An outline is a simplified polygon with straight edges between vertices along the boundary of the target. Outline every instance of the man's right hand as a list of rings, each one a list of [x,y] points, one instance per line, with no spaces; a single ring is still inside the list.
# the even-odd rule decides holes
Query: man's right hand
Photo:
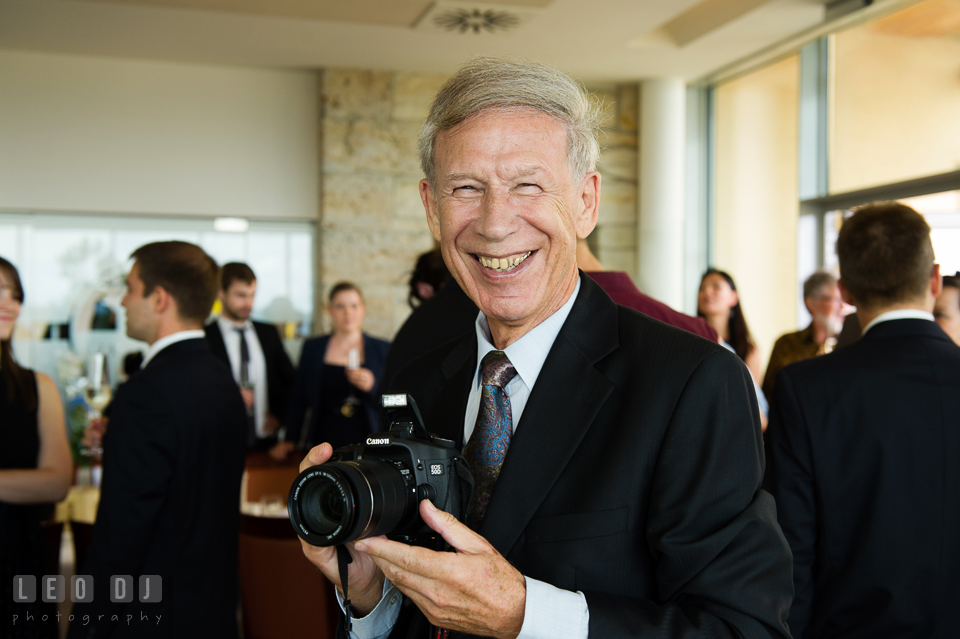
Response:
[[[269,454],[274,460],[283,461],[293,452],[295,448],[292,442],[283,441],[278,443],[269,450]],[[301,469],[303,466],[301,463]]]
[[[350,601],[358,617],[366,616],[375,608],[381,599],[384,581],[384,575],[368,555],[356,550],[352,542],[346,545],[354,561],[349,566],[348,592]],[[311,545],[301,539],[304,555],[342,592],[336,547],[319,547]],[[307,468],[326,462],[332,455],[332,446],[326,442],[310,450],[307,456],[301,463],[300,468],[301,472]]]
[[[245,407],[248,411],[254,408],[255,398],[254,390],[250,388],[240,388],[241,397],[242,397]]]

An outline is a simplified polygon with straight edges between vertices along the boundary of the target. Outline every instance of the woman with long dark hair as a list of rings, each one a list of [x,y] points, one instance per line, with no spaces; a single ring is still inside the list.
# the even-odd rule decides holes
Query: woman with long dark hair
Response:
[[[747,365],[755,379],[760,379],[760,360],[759,353],[754,343],[742,310],[736,286],[731,276],[723,271],[711,268],[702,276],[698,297],[698,316],[705,318],[718,334]]]
[[[760,356],[747,325],[734,281],[728,273],[711,267],[702,277],[698,295],[697,315],[705,319],[715,329],[723,344],[744,361],[753,378],[763,425],[765,429],[768,406],[758,381],[762,379],[760,375]]]
[[[59,392],[51,377],[19,366],[13,355],[11,338],[15,321],[19,315],[24,294],[17,269],[8,261],[0,257],[0,439],[3,443],[0,447],[0,581],[3,585],[0,627],[2,637],[57,637],[58,626],[52,617],[56,610],[37,601],[29,604],[14,603],[13,583],[15,575],[35,575],[39,591],[41,575],[50,574],[51,567],[46,564],[40,523],[51,514],[51,502],[61,501],[69,487],[72,467]],[[27,612],[35,619],[27,624]],[[20,623],[13,624],[14,615],[18,616]],[[44,623],[42,615],[50,615]]]

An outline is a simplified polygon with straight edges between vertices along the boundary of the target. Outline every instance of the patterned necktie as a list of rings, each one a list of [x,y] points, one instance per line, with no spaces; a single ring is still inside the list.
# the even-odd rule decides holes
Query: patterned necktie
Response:
[[[474,477],[474,492],[467,518],[467,524],[474,530],[479,529],[489,503],[491,494],[502,466],[511,439],[513,422],[510,400],[504,388],[516,374],[516,370],[502,351],[490,351],[481,361],[482,393],[480,406],[474,431],[464,451],[464,456]]]

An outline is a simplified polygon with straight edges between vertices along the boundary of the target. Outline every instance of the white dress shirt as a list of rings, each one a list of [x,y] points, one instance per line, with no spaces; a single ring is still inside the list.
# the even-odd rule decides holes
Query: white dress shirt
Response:
[[[525,576],[526,592],[524,619],[518,639],[585,639],[588,634],[589,613],[584,593],[567,591]],[[547,356],[579,293],[580,281],[579,276],[575,290],[564,305],[544,321],[503,350],[518,373],[504,388],[510,399],[514,433],[519,423],[522,413]],[[399,615],[402,597],[394,585],[385,579],[383,596],[377,607],[364,618],[354,619],[351,635],[354,639],[383,639],[389,634]],[[495,350],[486,317],[480,312],[475,326],[477,335],[477,367],[468,400],[464,425],[464,442],[470,441],[479,410],[482,393],[480,362],[488,352]]]
[[[918,309],[898,309],[882,313],[873,319],[862,331],[861,336],[865,334],[872,328],[878,324],[883,322],[904,319],[922,319],[932,321],[936,321],[932,313]]]
[[[239,330],[243,330],[249,353],[248,378],[253,385],[254,397],[254,410],[255,426],[257,437],[262,438],[266,436],[264,429],[268,404],[268,384],[265,357],[260,343],[252,323],[248,318],[241,327],[221,316],[217,321],[224,341],[232,373],[236,383],[240,384],[241,355]]]
[[[192,329],[173,333],[159,339],[149,346],[140,367],[142,369],[161,351],[165,348],[171,345],[184,340],[200,338],[205,340],[205,335],[204,331],[197,329]]]

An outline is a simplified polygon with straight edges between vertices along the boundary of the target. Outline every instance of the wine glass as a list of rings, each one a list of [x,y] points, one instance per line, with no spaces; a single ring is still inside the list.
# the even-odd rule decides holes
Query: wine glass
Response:
[[[88,413],[88,424],[101,419],[103,410],[110,402],[112,398],[112,391],[109,382],[106,353],[98,352],[93,355],[93,363],[85,392],[86,399],[90,409]],[[99,457],[103,451],[98,436],[94,444],[81,450],[81,454],[90,457]]]

